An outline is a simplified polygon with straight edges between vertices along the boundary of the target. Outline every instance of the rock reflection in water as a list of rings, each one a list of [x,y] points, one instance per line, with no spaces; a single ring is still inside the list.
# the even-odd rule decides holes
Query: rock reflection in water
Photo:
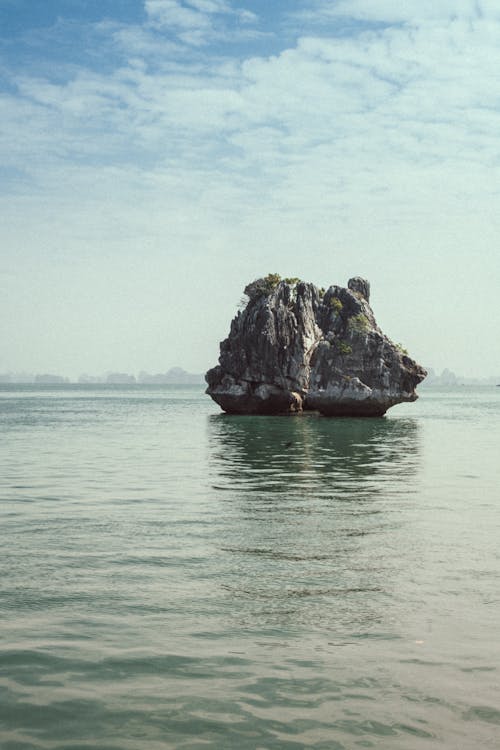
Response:
[[[396,548],[407,544],[404,512],[410,502],[419,467],[418,423],[412,419],[348,419],[330,420],[309,415],[293,418],[212,416],[209,421],[211,487],[224,518],[224,538],[220,545],[223,585],[235,605],[234,614],[255,624],[256,619],[263,627],[328,626],[336,630],[368,628],[379,622],[390,600],[401,565],[401,550],[395,555]]]
[[[380,480],[383,476],[394,482],[408,480],[417,468],[417,437],[418,423],[412,419],[345,419],[329,420],[312,415],[290,418],[215,415],[209,419],[210,433],[212,480],[221,488],[255,493],[261,491],[284,494],[315,490],[321,495],[328,494],[339,497],[355,492],[355,500],[360,500],[384,489]]]

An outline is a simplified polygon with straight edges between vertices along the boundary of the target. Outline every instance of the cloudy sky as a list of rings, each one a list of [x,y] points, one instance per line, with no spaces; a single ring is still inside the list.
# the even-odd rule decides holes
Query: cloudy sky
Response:
[[[216,363],[219,340],[224,337],[247,281],[272,271],[300,277],[325,286],[362,274],[371,281],[373,310],[383,330],[423,364],[474,376],[500,373],[499,323],[500,239],[500,2],[489,0],[123,0],[0,0],[1,72],[0,199],[0,370],[49,372],[164,371],[175,364],[199,372]]]

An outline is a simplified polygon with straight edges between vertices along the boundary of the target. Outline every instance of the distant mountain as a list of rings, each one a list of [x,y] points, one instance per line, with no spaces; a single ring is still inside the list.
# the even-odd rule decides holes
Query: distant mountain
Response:
[[[144,384],[204,384],[204,376],[201,374],[190,373],[179,367],[174,367],[169,369],[166,373],[151,374],[144,371],[139,372],[138,382]]]
[[[32,373],[18,372],[14,373],[11,372],[7,373],[0,374],[0,383],[26,384],[30,384],[34,383],[35,377]]]
[[[125,373],[116,372],[112,372],[107,374],[106,380],[105,382],[109,384],[135,384],[137,381],[134,375],[132,375]]]
[[[51,374],[36,374],[34,380],[34,384],[60,384],[69,383],[69,379],[65,377],[59,375]]]
[[[446,367],[439,376],[432,368],[427,368],[428,375],[425,380],[420,384],[419,388],[435,386],[474,385],[495,385],[500,383],[500,376],[494,376],[479,378],[466,377],[461,375],[457,375]]]
[[[85,374],[81,374],[77,381],[80,384],[98,384],[106,382],[106,378],[103,376],[96,376]]]
[[[0,373],[0,384],[62,384],[71,382],[68,378],[60,375],[44,373],[45,374],[20,373],[16,372],[14,373]]]
[[[101,383],[116,384],[132,384],[136,383],[143,384],[194,384],[199,385],[204,383],[204,375],[191,373],[179,367],[173,367],[166,372],[153,374],[142,370],[136,377],[132,374],[117,372],[109,372],[105,375],[97,376],[82,374],[78,379],[79,384],[97,384]]]

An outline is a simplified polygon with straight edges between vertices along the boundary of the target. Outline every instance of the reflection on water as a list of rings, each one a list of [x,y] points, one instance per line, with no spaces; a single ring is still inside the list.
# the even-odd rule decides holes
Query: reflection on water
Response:
[[[385,488],[383,480],[405,481],[418,470],[418,423],[411,419],[390,420],[386,419],[325,419],[310,415],[294,418],[256,417],[239,417],[216,415],[209,419],[212,479],[216,487],[254,493],[259,491],[282,494],[313,493],[321,495],[327,494],[339,498],[348,496],[358,501],[371,498]]]
[[[380,619],[380,611],[392,589],[396,574],[394,546],[404,544],[399,534],[401,513],[412,494],[419,467],[418,423],[411,419],[354,419],[330,420],[310,415],[294,418],[217,416],[209,417],[209,464],[212,487],[225,519],[224,538],[219,550],[231,558],[226,562],[232,573],[223,580],[229,596],[239,600],[239,611],[251,622],[259,621],[262,626],[330,625],[334,627],[369,627]]]

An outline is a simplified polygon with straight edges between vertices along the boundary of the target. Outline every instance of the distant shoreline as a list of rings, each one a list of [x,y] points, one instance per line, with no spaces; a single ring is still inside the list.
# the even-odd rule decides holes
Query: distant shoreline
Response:
[[[190,384],[199,385],[204,383],[204,375],[200,373],[191,373],[179,367],[174,367],[163,373],[152,374],[142,370],[137,375],[115,371],[108,371],[102,375],[90,375],[86,373],[80,375],[75,379],[52,373],[41,373],[11,372],[0,374],[0,385],[18,384],[35,385],[60,385],[69,384],[92,385],[186,385]]]

